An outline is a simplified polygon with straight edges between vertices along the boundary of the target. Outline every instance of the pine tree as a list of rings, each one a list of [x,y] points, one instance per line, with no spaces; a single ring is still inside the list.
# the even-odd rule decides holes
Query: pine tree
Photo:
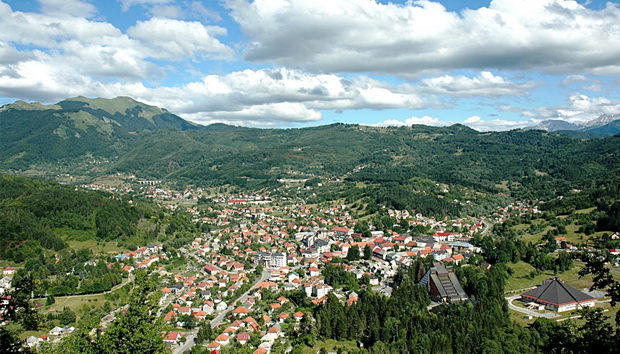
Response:
[[[363,252],[364,254],[364,259],[366,260],[370,260],[372,257],[372,251],[368,245],[366,245]]]
[[[347,256],[347,260],[352,261],[358,260],[360,257],[359,247],[357,246],[352,246],[348,251]]]
[[[209,322],[204,322],[200,327],[196,338],[199,343],[203,343],[212,339],[213,337],[213,332],[211,326]]]

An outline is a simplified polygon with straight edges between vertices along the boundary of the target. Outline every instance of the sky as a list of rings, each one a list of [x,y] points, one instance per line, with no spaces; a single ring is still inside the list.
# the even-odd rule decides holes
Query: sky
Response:
[[[433,1],[311,0],[0,0],[0,105],[19,100],[53,103],[75,96],[111,98],[124,95],[165,109],[198,124],[224,123],[243,126],[288,128],[323,125],[337,122],[380,126],[422,124],[441,126],[461,123],[481,131],[515,129],[534,125],[547,119],[560,119],[581,125],[604,114],[620,114],[620,3],[592,0],[467,0]]]

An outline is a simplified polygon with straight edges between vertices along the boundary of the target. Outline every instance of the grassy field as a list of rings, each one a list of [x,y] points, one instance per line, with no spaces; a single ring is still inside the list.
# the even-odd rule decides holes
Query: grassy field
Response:
[[[578,232],[580,225],[574,224],[576,223],[572,223],[568,225],[567,224],[566,229],[567,233],[562,235],[554,236],[557,237],[566,237],[569,243],[574,244],[580,244],[585,242],[589,239],[599,237],[606,232],[598,232],[588,236],[582,233]],[[527,242],[531,242],[535,244],[541,242],[545,234],[549,231],[555,228],[551,226],[548,226],[543,230],[534,234],[526,233],[520,237],[520,240]],[[517,231],[521,231],[525,230],[530,226],[525,224],[521,224],[513,227],[513,230]]]
[[[125,251],[125,249],[118,247],[117,243],[113,241],[105,241],[89,240],[85,241],[69,240],[67,242],[70,248],[77,250],[80,249],[91,249],[95,255],[115,255]]]
[[[18,337],[23,340],[31,336],[34,336],[39,337],[42,335],[48,334],[46,333],[48,332],[44,330],[41,330],[37,331],[24,331],[20,333],[19,333]]]
[[[587,214],[597,209],[595,208],[597,207],[592,207],[590,208],[583,209],[577,210],[575,210],[575,214]]]
[[[344,351],[353,349],[357,349],[356,341],[337,341],[329,339],[324,341],[317,341],[312,348],[306,346],[302,349],[301,353],[306,354],[315,354],[322,349],[328,352],[336,352],[339,347]]]
[[[66,307],[70,308],[71,310],[75,312],[79,321],[81,312],[79,310],[85,307],[88,307],[93,309],[102,307],[106,301],[117,305],[125,300],[130,289],[133,283],[128,283],[122,287],[108,294],[99,294],[85,295],[66,297],[57,297],[55,303],[50,306],[45,306],[40,309],[41,314],[47,314],[50,310],[54,310],[57,312],[61,312]],[[45,302],[45,299],[40,299],[39,302]]]
[[[57,298],[54,304],[46,308],[45,312],[47,313],[49,309],[50,310],[54,310],[58,312],[62,312],[65,307],[69,308],[77,314],[80,309],[87,304],[90,307],[102,307],[106,300],[104,295],[99,295],[88,295],[72,297],[61,298]]]
[[[531,279],[529,278],[529,274],[533,272],[535,268],[524,262],[519,262],[515,264],[509,264],[509,267],[515,272],[507,281],[505,290],[510,291],[540,285],[543,280],[556,276],[558,277],[563,281],[579,290],[589,287],[592,283],[592,276],[587,276],[580,278],[578,274],[579,270],[583,267],[583,263],[576,262],[572,269],[565,272],[561,272],[556,274],[552,271],[548,271],[542,272]]]
[[[96,184],[109,186],[116,187],[122,187],[130,185],[124,181],[123,176],[111,175],[107,175],[105,176],[101,176],[96,178],[96,179],[92,182]]]
[[[511,320],[516,323],[522,326],[527,326],[531,324],[535,321],[535,318],[531,319],[527,319],[524,314],[519,312],[510,310],[509,312]]]

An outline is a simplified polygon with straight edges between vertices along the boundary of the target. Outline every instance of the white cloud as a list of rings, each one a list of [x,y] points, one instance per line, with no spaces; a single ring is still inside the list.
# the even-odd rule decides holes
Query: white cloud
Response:
[[[325,72],[366,72],[395,74],[404,77],[411,77],[429,71],[442,71],[461,68],[484,69],[540,69],[554,73],[579,72],[618,74],[620,70],[620,8],[610,1],[602,10],[591,10],[573,0],[492,0],[489,6],[473,10],[466,9],[458,13],[449,11],[439,3],[425,0],[411,1],[405,4],[381,3],[374,0],[253,0],[229,0],[225,2],[231,10],[231,14],[251,40],[246,51],[246,59],[261,62],[274,62],[280,65],[303,68]]]
[[[192,1],[189,5],[189,9],[188,9],[190,17],[199,18],[203,18],[207,20],[214,21],[216,22],[221,21],[221,16],[216,12],[206,8],[201,2],[197,1]]]
[[[478,116],[472,116],[468,118],[463,122],[466,124],[473,124],[477,123],[481,121],[481,118]]]
[[[226,29],[218,26],[206,26],[198,22],[156,18],[139,22],[124,33],[110,23],[90,20],[82,17],[70,16],[59,17],[55,15],[30,13],[14,11],[6,4],[0,1],[0,47],[6,47],[13,44],[34,46],[38,50],[31,50],[29,56],[45,57],[44,61],[62,66],[68,66],[78,73],[103,77],[126,78],[145,78],[162,72],[150,63],[150,59],[162,59],[171,61],[208,58],[230,58],[233,54],[233,50],[219,41],[216,37],[226,35]],[[41,55],[41,50],[48,54]]]
[[[150,14],[154,17],[161,17],[177,19],[185,17],[184,11],[180,7],[172,5],[155,5],[149,9]]]
[[[604,114],[611,115],[620,114],[620,101],[602,97],[592,97],[582,94],[577,93],[570,96],[567,105],[551,107],[541,107],[532,112],[528,112],[527,115],[532,116],[535,120],[540,121],[550,119],[559,119],[578,124],[583,124]]]
[[[577,82],[583,82],[588,80],[586,76],[577,74],[570,74],[572,75],[568,75],[562,82],[563,85],[568,85]]]
[[[121,4],[122,10],[126,11],[131,7],[135,5],[156,5],[167,4],[175,1],[173,0],[118,0]]]
[[[0,66],[0,96],[15,97],[51,102],[78,95],[102,97],[130,96],[140,101],[166,108],[191,120],[199,122],[225,121],[237,124],[267,126],[279,123],[284,124],[299,123],[321,120],[320,110],[409,108],[416,109],[424,105],[424,101],[414,93],[406,92],[404,88],[365,78],[349,81],[332,74],[317,75],[294,70],[281,69],[273,70],[246,70],[223,75],[207,75],[200,81],[191,82],[179,87],[167,86],[148,88],[139,81],[106,83],[75,72],[63,66],[55,65],[53,57],[42,54],[38,58],[11,65]],[[2,68],[11,69],[12,75],[5,74]]]
[[[535,124],[532,120],[523,120],[517,121],[501,119],[486,120],[482,120],[481,118],[476,116],[472,116],[465,120],[464,124],[474,129],[482,132],[489,131],[500,131],[516,129],[532,126]]]
[[[214,37],[228,34],[226,29],[218,26],[205,26],[199,22],[178,20],[163,18],[152,18],[146,21],[140,21],[134,26],[128,29],[127,33],[133,38],[140,41],[144,46],[150,49],[150,56],[156,58],[161,58],[171,60],[180,60],[189,58],[204,57],[206,58],[211,57],[230,58],[233,54],[232,49],[220,42]]]
[[[161,17],[177,19],[194,19],[202,21],[212,21],[216,22],[221,21],[221,16],[215,11],[209,9],[203,5],[200,1],[180,0],[119,0],[121,3],[121,8],[126,11],[133,6],[142,6],[153,17]]]
[[[48,15],[61,17],[70,16],[90,17],[98,11],[95,6],[87,2],[79,0],[37,0],[41,4],[42,12]]]
[[[186,114],[180,114],[184,118],[194,122],[206,125],[214,123],[225,123],[244,126],[264,126],[262,127],[277,126],[283,124],[309,122],[321,120],[322,116],[320,112],[308,108],[300,103],[282,102],[284,103],[267,104],[251,106],[243,108],[237,111],[223,111],[205,112]]]
[[[446,94],[465,97],[478,96],[524,95],[527,95],[527,90],[536,86],[532,83],[523,83],[519,84],[506,81],[503,77],[494,75],[491,72],[483,71],[478,76],[471,78],[462,75],[458,76],[445,75],[422,80],[422,87],[427,89],[428,92],[439,94]]]
[[[417,117],[413,116],[402,120],[390,119],[377,123],[371,125],[376,126],[410,126],[415,124],[417,125],[442,126],[447,126],[453,123],[443,121],[438,118],[427,116]]]
[[[499,131],[523,128],[534,125],[534,122],[530,120],[516,121],[499,119],[489,120],[484,120],[477,116],[470,116],[461,123],[481,132],[492,131]],[[376,126],[410,126],[414,124],[419,124],[431,126],[447,126],[456,124],[456,122],[442,120],[439,118],[428,116],[421,117],[411,117],[403,120],[391,119],[376,123],[371,125]]]

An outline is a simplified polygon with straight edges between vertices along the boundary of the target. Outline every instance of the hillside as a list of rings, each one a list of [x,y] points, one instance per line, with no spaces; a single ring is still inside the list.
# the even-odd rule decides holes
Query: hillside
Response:
[[[117,172],[131,173],[143,178],[155,178],[177,183],[211,186],[229,184],[251,189],[278,186],[278,179],[337,179],[365,184],[364,195],[371,196],[377,203],[397,206],[409,206],[423,194],[432,194],[436,203],[438,197],[429,191],[441,184],[463,191],[452,197],[469,197],[477,193],[524,198],[547,198],[566,193],[570,190],[588,188],[620,172],[620,138],[613,137],[591,140],[538,130],[522,130],[482,133],[459,124],[448,127],[431,127],[420,125],[405,127],[374,127],[340,124],[298,129],[261,129],[234,127],[221,124],[199,127],[156,107],[144,105],[129,98],[103,99],[87,99],[78,97],[50,106],[20,102],[5,106],[0,111],[3,136],[0,158],[4,170],[21,173],[34,171],[47,176],[63,173],[90,177]]]
[[[424,178],[442,183],[467,187],[486,192],[538,192],[549,187],[559,190],[582,187],[590,184],[610,173],[618,173],[619,161],[620,139],[614,137],[592,141],[572,138],[559,134],[536,131],[520,131],[481,133],[460,125],[442,128],[421,126],[380,128],[337,124],[322,127],[284,130],[239,128],[226,130],[204,130],[193,132],[178,132],[171,134],[156,134],[146,137],[111,167],[113,171],[133,172],[190,183],[214,185],[221,184],[233,184],[247,187],[273,185],[278,178],[345,178],[350,180],[374,183],[392,182],[402,184],[414,177]]]
[[[18,262],[34,257],[44,249],[58,251],[67,247],[66,239],[61,236],[67,233],[85,235],[87,239],[109,240],[117,241],[136,235],[138,223],[148,209],[132,206],[125,201],[114,199],[106,193],[82,190],[60,185],[51,181],[4,175],[0,175],[0,259],[6,259]]]
[[[127,149],[129,144],[142,134],[154,131],[167,130],[176,130],[181,131],[198,129],[198,126],[162,109],[144,104],[127,97],[119,97],[115,99],[88,99],[81,96],[64,100],[54,105],[45,105],[20,101],[0,107],[0,131],[2,135],[0,142],[0,160],[6,169],[26,169],[39,164],[53,164],[62,161],[73,162],[77,160],[90,159],[113,158]]]

